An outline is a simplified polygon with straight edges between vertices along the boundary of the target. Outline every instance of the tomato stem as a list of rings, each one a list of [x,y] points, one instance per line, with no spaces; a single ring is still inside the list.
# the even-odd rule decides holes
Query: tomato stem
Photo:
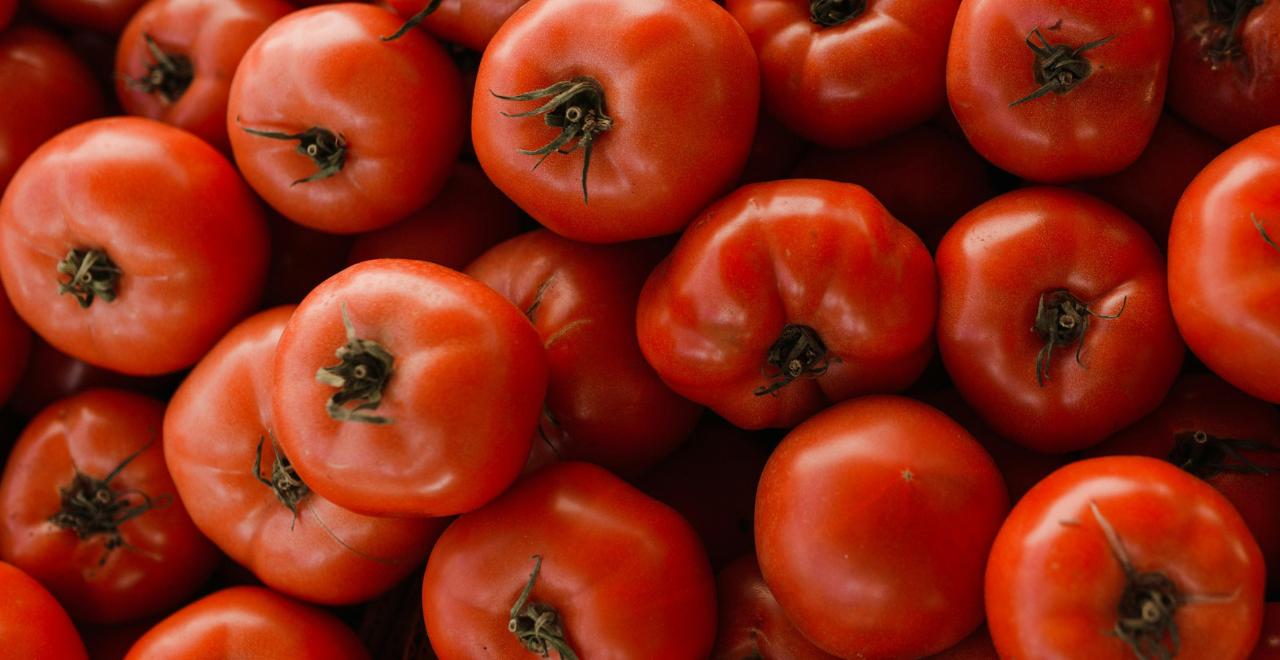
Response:
[[[828,355],[827,349],[815,330],[807,326],[796,324],[786,324],[779,337],[770,347],[761,370],[762,375],[773,380],[771,384],[757,388],[752,392],[758,396],[774,394],[797,378],[804,377],[816,378],[826,373],[832,363],[840,361],[838,357]]]
[[[1262,0],[1207,0],[1209,16],[1216,25],[1216,30],[1219,34],[1204,41],[1204,58],[1215,66],[1223,62],[1243,57],[1243,48],[1238,39],[1241,24],[1252,9],[1262,4]]]
[[[298,507],[312,492],[297,474],[295,469],[274,438],[272,445],[274,456],[270,480],[262,476],[261,465],[264,438],[260,437],[252,469],[255,477],[258,481],[270,488],[280,502],[293,513],[292,530],[298,518]]]
[[[366,410],[376,409],[381,403],[382,391],[393,372],[394,356],[375,341],[357,338],[353,324],[349,318],[345,303],[342,303],[341,312],[347,342],[334,352],[340,363],[319,369],[316,374],[316,381],[339,389],[326,401],[326,410],[331,418],[340,421],[354,421],[381,425],[393,423],[391,419],[362,412]]]
[[[380,37],[382,41],[386,42],[395,40],[401,37],[417,26],[438,8],[443,0],[430,0],[423,9],[415,14],[402,24],[398,30],[392,34]]]
[[[857,18],[863,14],[868,6],[866,0],[810,0],[810,17],[812,22],[824,27],[832,27],[837,26]]]
[[[1241,453],[1246,451],[1261,452],[1274,452],[1280,449],[1261,442],[1218,437],[1201,430],[1180,432],[1174,435],[1174,444],[1167,457],[1168,462],[1204,480],[1224,472],[1241,474],[1270,475],[1273,470],[1254,463]]]
[[[306,183],[331,177],[341,171],[345,164],[347,148],[344,136],[320,127],[314,127],[299,133],[288,133],[255,129],[247,127],[240,127],[248,133],[260,137],[281,140],[299,140],[296,152],[311,159],[318,171],[309,176],[293,181],[291,185]]]
[[[1123,300],[1120,308],[1114,315],[1101,315],[1094,312],[1076,297],[1066,290],[1056,290],[1040,296],[1035,319],[1032,329],[1045,343],[1037,355],[1036,366],[1037,383],[1042,387],[1049,378],[1050,363],[1053,350],[1059,346],[1067,346],[1076,341],[1075,362],[1083,367],[1080,357],[1085,335],[1090,327],[1090,316],[1102,319],[1118,319],[1127,305],[1127,295]]]
[[[116,288],[123,273],[110,259],[104,249],[72,249],[57,265],[57,270],[60,274],[70,276],[68,280],[59,282],[59,294],[72,294],[82,308],[88,308],[97,297],[106,302],[112,302],[117,296]]]
[[[1040,31],[1039,27],[1035,27],[1024,40],[1026,44],[1035,54],[1035,61],[1033,67],[1033,77],[1036,84],[1040,85],[1036,90],[1024,97],[1010,103],[1011,107],[1042,97],[1049,93],[1064,94],[1074,88],[1089,76],[1092,71],[1091,63],[1081,55],[1085,52],[1098,47],[1111,41],[1115,35],[1111,35],[1075,48],[1062,44],[1050,44]],[[1032,41],[1033,36],[1039,40],[1039,46]]]
[[[1127,580],[1118,605],[1118,617],[1113,633],[1128,644],[1139,660],[1151,657],[1169,660],[1178,654],[1180,643],[1178,630],[1174,615],[1178,607],[1186,602],[1173,581],[1163,573],[1154,571],[1140,573],[1134,568],[1118,534],[1093,500],[1088,503],[1093,515],[1103,532],[1112,553],[1120,564]]]
[[[539,555],[534,555],[535,565],[521,593],[509,612],[508,630],[515,635],[528,651],[548,657],[551,650],[556,650],[561,660],[577,660],[578,657],[565,639],[565,633],[557,611],[549,604],[538,602],[528,602],[541,568],[543,558]]]
[[[131,87],[147,94],[155,94],[165,104],[175,103],[188,88],[195,76],[191,60],[184,55],[167,53],[161,48],[150,34],[143,33],[144,42],[153,59],[152,63],[148,64],[146,75],[140,79],[122,76],[123,80]]]
[[[1265,242],[1274,249],[1280,252],[1280,246],[1269,235],[1264,225],[1263,221],[1258,218],[1255,214],[1251,213],[1251,220]]]

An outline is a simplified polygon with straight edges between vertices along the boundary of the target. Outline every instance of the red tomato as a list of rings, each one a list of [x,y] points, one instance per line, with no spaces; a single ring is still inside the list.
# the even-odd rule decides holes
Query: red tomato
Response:
[[[232,78],[243,55],[266,28],[295,8],[282,0],[150,0],[129,22],[119,40],[115,60],[115,90],[126,112],[159,120],[191,131],[225,153],[230,153],[226,121],[227,101]]]
[[[929,660],[1000,660],[986,626],[982,626],[969,636],[956,645],[937,655],[930,656]]]
[[[660,0],[620,3],[613,0],[532,0],[504,24],[483,54],[473,99],[472,136],[478,160],[494,183],[537,221],[567,238],[592,242],[614,242],[673,233],[685,227],[697,213],[737,179],[750,150],[759,100],[757,63],[748,38],[727,11],[706,0]]]
[[[266,589],[255,587],[234,587],[213,593],[186,606],[159,623],[139,640],[126,656],[126,660],[169,660],[173,658],[188,660],[223,660],[229,658],[305,658],[309,660],[366,660],[369,655],[355,634],[334,616],[321,610],[298,603]]]
[[[1093,445],[1156,408],[1180,370],[1184,349],[1170,314],[1162,256],[1151,238],[1141,227],[1115,209],[1083,193],[1053,188],[1029,188],[1002,195],[970,212],[948,232],[936,254],[942,296],[937,335],[941,356],[960,393],[998,434],[1039,452],[1062,453]]]
[[[674,391],[703,404],[741,428],[792,427],[828,404],[861,394],[905,389],[920,373],[930,357],[937,297],[933,265],[927,250],[910,230],[895,220],[871,194],[856,185],[814,180],[789,180],[746,186],[708,208],[679,240],[674,252],[652,273],[641,295],[637,317],[638,337],[644,356]]]
[[[960,0],[879,0],[875,2],[768,0],[727,0],[726,7],[747,31],[760,60],[763,100],[768,111],[790,129],[811,142],[837,148],[859,147],[926,121],[943,106],[947,40]]]
[[[513,482],[526,461],[546,390],[547,361],[537,332],[521,312],[495,292],[470,277],[431,263],[385,258],[353,265],[320,285],[300,304],[282,335],[275,356],[271,403],[279,443],[305,484],[340,507],[372,515],[440,516],[471,510],[493,498]]]
[[[124,391],[94,390],[57,402],[33,419],[13,448],[0,483],[0,558],[19,567],[48,587],[74,618],[94,622],[120,622],[164,612],[187,600],[212,572],[219,555],[192,523],[166,469],[161,435],[164,407],[159,401]]]
[[[1273,193],[1280,182],[1280,127],[1260,132],[1233,146],[1207,166],[1188,187],[1178,205],[1170,232],[1168,280],[1176,323],[1189,347],[1210,369],[1241,390],[1272,403],[1280,403],[1280,309],[1276,302],[1280,297],[1280,198]]]
[[[947,62],[946,88],[951,108],[973,147],[995,165],[1032,181],[1061,182],[1117,172],[1136,161],[1148,142],[1162,109],[1172,38],[1172,18],[1167,0],[963,0],[952,34]]]
[[[185,131],[144,118],[118,117],[84,123],[47,142],[26,161],[9,186],[0,205],[0,275],[18,313],[44,339],[63,352],[93,364],[129,374],[154,376],[190,366],[237,320],[257,304],[266,270],[267,240],[261,209],[230,163],[212,147]]]
[[[100,33],[114,35],[121,31],[132,16],[147,0],[29,0],[28,4],[62,24],[69,26],[89,29]]]
[[[37,581],[13,565],[0,561],[0,592],[5,596],[0,602],[0,639],[4,640],[3,652],[6,658],[49,660],[88,660],[86,650],[69,616],[53,596]]]
[[[1206,483],[1162,461],[1144,457],[1110,457],[1075,462],[1061,469],[1032,489],[1014,508],[1000,530],[987,563],[986,602],[989,629],[1001,658],[1092,658],[1100,660],[1143,658],[1208,658],[1228,660],[1245,658],[1257,639],[1262,618],[1264,565],[1256,543],[1230,503]]]
[[[765,580],[787,616],[801,632],[823,650],[842,657],[918,657],[942,651],[969,635],[982,621],[982,574],[989,547],[1009,506],[1005,487],[991,458],[962,427],[937,410],[911,399],[878,395],[841,403],[814,416],[789,433],[770,458],[759,483],[755,516],[756,552]]]
[[[740,660],[744,658],[758,658],[762,660],[835,660],[835,656],[830,655],[815,646],[792,625],[765,583],[754,555],[747,555],[737,560],[719,572],[717,579],[719,622],[715,647],[712,652],[711,660]]]
[[[0,0],[0,30],[7,28],[15,13],[17,8],[17,0]]]
[[[92,365],[64,354],[37,336],[32,339],[28,361],[8,405],[25,418],[33,417],[42,409],[58,400],[89,389],[98,388],[126,389],[166,400],[180,381],[176,375],[156,377],[141,377],[129,376]]]
[[[395,31],[400,22],[393,14],[373,6],[345,3],[299,10],[269,27],[245,54],[233,80],[228,103],[227,126],[235,158],[246,180],[271,206],[298,223],[332,233],[356,233],[389,225],[426,204],[441,190],[457,156],[464,127],[461,83],[456,69],[438,43],[416,30],[390,43],[378,39]]]
[[[439,4],[421,23],[422,27],[442,40],[458,44],[474,51],[483,52],[494,35],[505,21],[528,0],[387,0],[386,4],[403,18],[407,20],[426,9],[434,2]]]
[[[1261,633],[1257,645],[1249,656],[1249,660],[1280,660],[1280,603],[1274,602],[1268,602],[1265,606]]]
[[[0,365],[0,403],[6,402],[22,379],[27,365],[32,343],[32,332],[17,315],[3,290],[0,288],[0,345],[5,346],[6,354],[4,363]]]
[[[442,660],[483,657],[500,658],[531,657],[554,650],[563,660],[566,646],[580,658],[702,660],[708,657],[715,632],[715,585],[706,557],[692,529],[679,515],[597,466],[565,461],[525,478],[509,491],[481,509],[461,516],[447,529],[431,553],[423,583],[423,610],[430,644]]]

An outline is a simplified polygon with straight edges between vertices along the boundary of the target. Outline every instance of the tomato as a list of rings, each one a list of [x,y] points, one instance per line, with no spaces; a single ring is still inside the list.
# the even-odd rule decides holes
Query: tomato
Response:
[[[227,110],[227,126],[235,158],[245,179],[272,207],[295,222],[331,233],[356,233],[389,225],[426,204],[441,190],[457,156],[464,128],[462,91],[458,73],[441,46],[417,30],[389,43],[378,39],[395,31],[400,21],[384,9],[352,2],[302,9],[271,25],[246,52],[232,81]]]
[[[80,28],[86,28],[103,34],[114,35],[121,31],[132,16],[147,0],[29,0],[28,4],[42,13],[65,25]]]
[[[759,658],[763,660],[836,660],[833,656],[816,647],[792,625],[765,583],[754,555],[748,555],[736,560],[717,574],[717,591],[719,610],[719,623],[715,647],[711,656],[712,660],[740,660],[744,658]]]
[[[439,5],[420,23],[423,28],[443,40],[461,45],[473,51],[482,52],[502,24],[518,9],[529,0],[435,0]],[[432,0],[387,0],[386,4],[406,20],[421,12],[432,4]]]
[[[913,400],[895,396],[875,396],[844,402],[815,415],[789,433],[770,458],[760,479],[755,512],[756,550],[762,574],[784,612],[801,633],[825,651],[843,657],[918,657],[945,650],[971,633],[982,621],[982,574],[989,547],[1009,506],[1004,484],[991,458],[962,427],[935,409]]]
[[[187,600],[212,572],[219,555],[192,523],[167,471],[161,439],[164,405],[143,395],[114,390],[93,390],[60,401],[43,410],[25,429],[11,452],[0,485],[0,559],[14,564],[47,586],[74,618],[94,622],[120,622],[164,612]]]
[[[1263,618],[1262,631],[1257,645],[1249,656],[1249,660],[1273,660],[1280,659],[1280,603],[1274,602],[1268,602],[1265,607]]]
[[[0,639],[4,639],[4,655],[10,658],[33,658],[43,660],[88,660],[87,652],[69,616],[53,596],[37,581],[13,565],[0,561],[0,591],[5,597],[0,603]]]
[[[1232,147],[1212,162],[1190,184],[1179,202],[1170,231],[1168,281],[1176,323],[1192,352],[1218,375],[1246,393],[1276,404],[1280,399],[1280,306],[1274,304],[1280,294],[1280,199],[1273,192],[1280,181],[1280,127],[1259,132]]]
[[[334,616],[321,610],[298,603],[266,589],[255,587],[233,587],[206,596],[175,612],[144,635],[129,652],[125,660],[165,660],[179,657],[188,660],[220,660],[226,658],[306,658],[310,660],[366,660],[369,655],[355,634]]]
[[[115,56],[115,91],[126,112],[159,120],[189,130],[225,153],[230,153],[226,121],[227,101],[232,78],[243,55],[266,27],[295,9],[283,0],[151,0],[134,15],[120,37]]]
[[[158,398],[167,399],[179,382],[176,375],[153,377],[130,376],[92,365],[64,354],[37,336],[32,339],[28,360],[17,385],[7,405],[24,418],[33,417],[42,409],[58,400],[89,389],[98,388],[126,389]]]
[[[0,0],[0,30],[7,28],[16,12],[17,6],[17,0]]]
[[[1172,41],[1172,18],[1167,0],[963,0],[955,22],[947,62],[946,86],[951,108],[973,147],[993,164],[1029,180],[1047,182],[1063,182],[1117,172],[1135,161],[1148,143],[1162,109]]]
[[[1089,447],[1148,413],[1159,404],[1180,370],[1184,349],[1170,313],[1162,255],[1150,237],[1139,225],[1108,205],[1082,193],[1056,188],[1027,188],[997,197],[964,216],[945,236],[937,252],[941,300],[937,335],[941,356],[961,395],[999,435],[1036,451],[1058,453]]]
[[[837,148],[848,148],[867,144],[926,121],[943,106],[947,40],[960,0],[878,0],[867,2],[768,0],[727,0],[726,7],[747,31],[760,60],[763,99],[767,110],[791,130],[811,142]]]
[[[0,31],[0,89],[21,90],[20,94],[10,95],[0,107],[0,191],[4,190],[21,164],[38,146],[64,129],[103,113],[102,96],[90,70],[64,42],[51,34],[30,26],[18,25]]]
[[[791,427],[833,402],[861,394],[905,389],[921,372],[930,356],[937,297],[933,263],[919,238],[891,216],[869,192],[855,185],[815,180],[788,180],[745,186],[707,209],[682,237],[671,255],[652,273],[641,295],[637,316],[638,340],[647,360],[674,391],[706,406],[741,428]]]
[[[20,383],[27,365],[32,343],[32,334],[30,330],[17,315],[4,292],[0,288],[0,345],[6,346],[6,359],[0,367],[0,403],[7,401]]]
[[[1107,457],[1071,463],[1037,485],[1015,506],[999,532],[987,563],[986,604],[989,630],[1001,658],[1191,658],[1238,659],[1246,657],[1258,637],[1262,616],[1264,577],[1263,559],[1245,524],[1226,499],[1202,481],[1165,462],[1147,457]]]
[[[969,636],[956,645],[937,655],[930,656],[929,660],[1000,660],[986,626],[982,626]]]
[[[547,367],[542,342],[525,316],[497,293],[472,278],[428,262],[386,259],[358,263],[328,279],[303,300],[283,332],[276,352],[270,399],[280,445],[305,483],[338,506],[369,515],[442,516],[474,509],[497,495],[513,482],[526,460],[546,391]]]
[[[495,184],[538,222],[569,239],[592,242],[614,242],[673,233],[685,227],[697,212],[736,181],[751,147],[759,100],[757,63],[748,38],[727,11],[706,0],[660,0],[620,3],[610,0],[532,0],[504,23],[483,54],[473,98],[472,137],[478,161]]]
[[[444,532],[429,558],[423,584],[423,612],[431,646],[442,660],[483,657],[500,658],[530,657],[553,650],[566,659],[565,646],[582,658],[702,660],[708,657],[715,632],[715,585],[705,554],[691,528],[679,515],[597,466],[565,461],[529,476],[485,507],[460,517]]]
[[[39,335],[59,350],[91,364],[134,375],[155,375],[192,365],[237,320],[255,306],[262,289],[267,257],[267,236],[260,207],[225,157],[188,132],[144,118],[116,117],[80,124],[44,144],[26,161],[9,186],[0,205],[0,276],[17,312]]]

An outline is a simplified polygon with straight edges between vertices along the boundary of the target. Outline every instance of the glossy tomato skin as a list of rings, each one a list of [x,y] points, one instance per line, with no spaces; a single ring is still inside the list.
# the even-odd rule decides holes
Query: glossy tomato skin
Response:
[[[395,32],[401,22],[387,10],[352,2],[303,9],[271,25],[246,52],[231,84],[226,121],[235,158],[246,180],[271,206],[295,222],[331,233],[353,233],[387,226],[423,206],[441,190],[457,156],[464,130],[462,92],[458,72],[439,44],[417,29],[390,43],[378,38]],[[300,140],[282,140],[250,134],[246,129],[298,134],[319,127],[346,141],[343,166],[329,177],[297,183],[321,171],[313,159],[298,151]]]
[[[543,559],[529,602],[545,603],[556,609],[569,646],[582,658],[701,660],[709,656],[716,628],[715,584],[706,556],[692,529],[678,514],[595,465],[565,461],[522,479],[515,487],[481,509],[461,516],[443,534],[429,558],[423,584],[423,612],[432,646],[441,659],[526,657],[527,651],[507,628],[511,610],[536,563],[535,555]]]
[[[1280,308],[1274,304],[1280,291],[1280,205],[1272,191],[1280,180],[1280,127],[1263,130],[1230,148],[1211,163],[1190,184],[1179,202],[1170,232],[1168,280],[1174,314],[1179,329],[1194,354],[1219,376],[1251,395],[1273,403],[1280,403],[1280,326]]]
[[[432,263],[382,258],[351,266],[320,285],[298,307],[281,337],[275,357],[271,402],[279,442],[300,476],[311,488],[339,506],[368,515],[441,516],[475,509],[512,483],[525,463],[546,390],[547,362],[539,335],[522,313],[497,293],[472,278]],[[343,321],[344,306],[357,338],[375,342],[393,356],[392,372],[383,389],[378,407],[366,412],[391,421],[385,425],[357,420],[339,421],[326,413],[326,402],[340,390],[317,380],[317,370],[340,363],[334,352],[348,343]]]
[[[190,660],[217,660],[225,658],[307,658],[311,660],[363,660],[370,657],[354,632],[331,614],[297,602],[264,588],[244,586],[225,589],[206,596],[177,611],[151,629],[129,651],[126,660],[164,660],[181,657]]]
[[[63,25],[80,28],[85,28],[106,35],[119,34],[131,17],[147,0],[30,0],[29,5]]]
[[[1126,588],[1126,575],[1099,519],[1110,525],[1136,573],[1160,573],[1172,581],[1182,598],[1192,599],[1173,610],[1180,641],[1176,657],[1229,659],[1246,657],[1258,637],[1263,608],[1264,566],[1257,545],[1231,504],[1209,485],[1163,461],[1145,457],[1109,457],[1080,461],[1066,466],[1033,488],[1015,507],[999,531],[987,565],[986,599],[989,630],[1001,657],[1126,659],[1135,657],[1133,649],[1116,634],[1118,607]],[[1169,648],[1169,638],[1158,639],[1159,646]]]
[[[296,8],[282,0],[151,0],[134,15],[120,37],[115,56],[115,90],[123,108],[130,114],[148,117],[191,131],[225,153],[230,153],[226,122],[227,102],[232,78],[244,53],[268,26]],[[139,81],[146,81],[151,66],[158,62],[145,41],[148,35],[169,58],[184,58],[191,68],[189,83],[176,99],[140,87]]]
[[[529,0],[488,0],[473,2],[466,0],[441,0],[439,6],[421,23],[421,27],[442,40],[458,44],[474,51],[483,52],[496,32],[507,19]],[[403,18],[408,19],[423,10],[431,0],[387,0],[386,4]]]
[[[1172,322],[1164,276],[1164,260],[1148,233],[1113,207],[1082,193],[1052,188],[1027,188],[1002,195],[967,214],[945,236],[936,254],[942,295],[937,337],[943,362],[962,396],[998,434],[1040,452],[1061,453],[1093,445],[1154,409],[1171,386],[1181,366],[1185,349]],[[1048,356],[1048,368],[1038,373],[1048,338],[1034,330],[1040,301],[1063,289],[1093,312],[1082,338],[1070,344],[1058,344]]]
[[[12,564],[0,561],[0,590],[5,596],[0,607],[0,639],[4,639],[4,653],[11,658],[38,658],[42,660],[88,660],[87,651],[69,616],[52,594],[34,579]]]
[[[917,236],[891,216],[871,194],[857,185],[815,180],[786,180],[745,186],[704,211],[647,281],[637,308],[637,332],[644,356],[671,388],[742,428],[791,427],[832,402],[867,393],[904,390],[922,371],[931,354],[937,295],[932,259]],[[780,368],[766,360],[788,325],[810,327],[827,351],[811,361],[806,373],[769,393],[763,391],[782,382]]]
[[[7,513],[0,521],[0,558],[17,566],[47,586],[74,618],[91,622],[121,622],[167,611],[187,599],[212,572],[219,554],[192,523],[166,469],[161,434],[164,404],[144,396],[117,390],[93,390],[62,400],[48,407],[29,424],[13,449],[0,482],[0,509]],[[117,526],[123,544],[109,549],[109,533],[98,533],[79,539],[76,530],[49,523],[63,509],[59,491],[71,489],[78,473],[103,481],[134,453],[138,454],[107,483],[112,493],[131,493],[120,500],[129,507],[144,506],[144,494],[156,505]]]
[[[944,105],[947,42],[960,0],[873,0],[859,16],[833,27],[825,27],[811,19],[810,3],[787,0],[727,0],[726,7],[747,31],[760,60],[763,100],[768,111],[791,130],[811,142],[835,148],[847,148],[865,145],[926,121]]]
[[[1172,20],[1168,2],[1157,0],[1117,3],[1107,0],[963,0],[951,36],[946,79],[947,94],[953,112],[973,147],[995,165],[1032,181],[1056,183],[1117,172],[1137,159],[1149,140],[1162,108],[1172,42]],[[1090,73],[1065,93],[1052,92],[1014,105],[1042,86],[1037,77],[1037,56],[1026,42],[1042,45],[1031,33],[1037,28],[1049,45],[1075,49],[1112,36],[1110,41],[1081,52]]]
[[[261,294],[267,259],[267,238],[261,208],[226,157],[188,132],[145,118],[114,117],[81,124],[48,141],[24,163],[0,202],[0,275],[18,313],[40,336],[63,352],[90,363],[132,375],[157,375],[190,366],[237,320],[253,308]],[[84,308],[73,295],[59,295],[59,283],[70,279],[58,271],[58,263],[72,250],[101,250],[121,272],[114,301],[96,297]]]
[[[982,622],[982,575],[990,545],[1009,506],[1003,482],[991,458],[962,427],[935,409],[913,400],[894,396],[872,396],[836,404],[792,430],[770,458],[760,479],[755,512],[757,558],[765,580],[792,623],[821,649],[841,657],[918,657],[945,650],[971,633]]]
[[[734,19],[719,6],[704,0],[665,0],[619,3],[609,0],[533,0],[516,12],[497,33],[482,57],[473,99],[472,136],[478,160],[493,182],[537,221],[567,238],[588,242],[614,242],[669,234],[683,229],[697,212],[736,181],[751,147],[759,100],[757,63],[749,41]],[[511,118],[503,115],[535,109],[540,101],[506,101],[494,95],[520,95],[580,76],[596,79],[603,91],[605,112],[613,126],[596,137],[586,183],[587,200],[583,190],[583,149],[568,155],[553,154],[533,170],[538,157],[521,155],[518,150],[536,149],[558,137],[558,130],[546,125],[542,117]]]
[[[712,660],[739,660],[746,658],[805,660],[836,660],[833,656],[816,647],[792,625],[765,583],[754,555],[740,557],[717,574],[717,588],[719,619],[716,644],[711,656]]]

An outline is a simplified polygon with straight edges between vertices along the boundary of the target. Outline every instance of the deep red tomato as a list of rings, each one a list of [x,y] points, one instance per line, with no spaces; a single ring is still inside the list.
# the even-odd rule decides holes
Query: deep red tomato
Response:
[[[483,52],[494,35],[505,21],[528,0],[387,0],[386,4],[404,19],[409,19],[425,9],[435,1],[439,4],[421,23],[422,27],[439,38],[460,45],[477,52]]]
[[[131,17],[147,0],[28,0],[29,5],[60,23],[71,27],[86,28],[100,33],[112,35],[119,33],[124,27]]]
[[[462,90],[457,70],[439,44],[417,29],[390,43],[378,38],[393,33],[401,23],[393,13],[368,5],[345,3],[303,9],[275,22],[248,48],[232,82],[226,120],[234,155],[244,177],[271,206],[299,224],[334,233],[353,233],[387,226],[423,206],[441,190],[453,166],[464,132]]]
[[[947,42],[960,0],[878,0],[853,2],[832,0],[728,0],[725,6],[744,27],[760,59],[762,94],[766,109],[791,130],[811,142],[837,148],[859,147],[926,121],[943,106]]]
[[[719,619],[716,643],[711,656],[712,660],[741,660],[745,658],[756,658],[762,660],[836,660],[833,656],[816,647],[792,625],[765,583],[754,555],[740,557],[717,574],[718,615]]]
[[[69,616],[53,596],[37,581],[13,565],[0,561],[0,592],[5,596],[0,602],[0,637],[3,641],[3,655],[12,659],[66,660],[88,660],[86,650]]]
[[[526,477],[512,489],[479,510],[460,516],[444,533],[430,555],[423,583],[423,609],[430,644],[442,660],[531,657],[553,651],[567,659],[566,646],[580,658],[702,660],[708,657],[715,633],[715,585],[705,554],[692,529],[679,515],[601,468],[587,463],[563,462]]]
[[[353,236],[330,234],[299,225],[268,209],[266,217],[271,240],[271,253],[263,304],[268,307],[284,304],[297,304],[313,289],[326,279],[347,266],[347,257],[354,244]]]
[[[1241,390],[1272,403],[1280,403],[1280,305],[1275,304],[1280,297],[1280,197],[1274,193],[1280,182],[1280,128],[1270,128],[1236,144],[1207,166],[1186,189],[1175,213],[1169,241],[1169,287],[1176,323],[1191,350],[1213,371]]]
[[[1172,18],[1167,0],[963,0],[956,19],[947,60],[946,88],[951,108],[973,147],[995,165],[1032,181],[1061,182],[1116,172],[1136,161],[1148,142],[1162,110],[1172,39]]]
[[[18,0],[0,0],[0,30],[6,29],[9,25],[17,9]]]
[[[679,240],[674,252],[654,270],[642,293],[637,314],[638,340],[647,360],[674,391],[703,404],[741,428],[792,427],[828,404],[861,394],[903,390],[920,374],[930,356],[937,297],[933,265],[927,250],[915,234],[893,218],[871,194],[857,185],[815,180],[789,180],[745,186],[707,209]]]
[[[191,366],[232,324],[255,306],[261,294],[267,259],[267,235],[260,206],[226,158],[192,134],[149,119],[118,117],[87,122],[64,132],[38,149],[20,168],[0,202],[0,275],[19,315],[48,342],[65,353],[96,365],[131,374],[151,376]]]
[[[27,427],[10,454],[0,486],[0,558],[14,564],[47,586],[74,618],[94,622],[120,622],[164,612],[185,601],[211,573],[219,555],[191,521],[167,471],[161,437],[164,405],[143,395],[114,390],[93,390],[55,403],[40,413]]]
[[[614,242],[673,233],[685,227],[698,211],[736,181],[752,143],[759,100],[757,63],[748,38],[727,11],[707,0],[658,0],[620,3],[613,0],[532,0],[505,23],[483,54],[473,99],[472,136],[478,160],[494,183],[536,220],[557,233],[582,242]]]
[[[874,396],[841,403],[816,415],[790,432],[770,458],[761,477],[756,501],[755,526],[757,556],[764,578],[791,622],[822,650],[843,657],[919,657],[944,650],[970,634],[982,622],[982,577],[989,547],[1009,506],[1004,485],[992,459],[958,423],[923,403],[901,397]]]
[[[985,624],[956,645],[934,656],[930,656],[928,660],[1000,660]]]
[[[546,391],[547,361],[538,333],[518,308],[476,280],[436,264],[409,260],[381,259],[353,265],[320,285],[299,305],[278,343],[270,401],[279,443],[304,482],[319,494],[345,508],[370,515],[440,516],[472,510],[507,489],[525,464]]]
[[[1242,519],[1224,497],[1202,481],[1165,462],[1147,457],[1107,457],[1071,463],[1041,482],[1016,505],[998,534],[987,565],[986,604],[989,629],[1001,658],[1095,658],[1101,660],[1144,658],[1208,658],[1227,660],[1246,658],[1258,637],[1263,608],[1264,562]]]
[[[738,181],[738,186],[787,178],[795,165],[805,153],[808,144],[766,113],[761,112],[747,161]]]
[[[153,377],[136,377],[94,366],[62,353],[37,336],[32,339],[30,354],[20,380],[7,405],[25,418],[33,417],[42,409],[58,400],[89,389],[98,388],[126,389],[166,400],[180,381],[176,375]]]
[[[1261,633],[1258,642],[1248,660],[1280,660],[1280,602],[1268,602],[1265,607]]]
[[[936,254],[942,296],[937,333],[941,356],[959,392],[998,434],[1037,451],[1061,453],[1093,445],[1157,407],[1182,366],[1184,347],[1173,322],[1166,290],[1163,257],[1148,233],[1116,209],[1083,193],[1053,188],[1027,188],[1002,195],[967,214],[947,233]]]
[[[188,660],[223,660],[229,658],[305,658],[309,660],[365,660],[370,656],[355,634],[337,618],[327,612],[301,604],[266,589],[255,587],[233,587],[206,596],[182,608],[158,624],[141,638],[126,656],[126,660],[169,660],[173,658]]]
[[[160,120],[191,131],[225,153],[230,152],[227,130],[227,101],[232,78],[243,55],[266,28],[295,8],[283,0],[151,0],[134,15],[120,37],[115,56],[115,90],[126,113]]]

